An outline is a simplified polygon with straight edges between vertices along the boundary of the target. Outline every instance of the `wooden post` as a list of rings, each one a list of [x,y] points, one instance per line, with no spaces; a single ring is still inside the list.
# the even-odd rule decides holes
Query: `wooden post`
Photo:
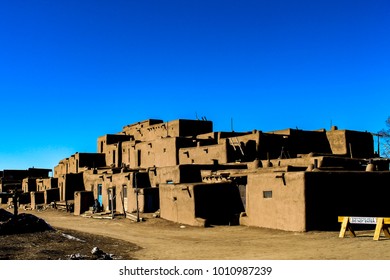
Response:
[[[356,235],[350,224],[349,219],[349,217],[343,217],[342,225],[341,228],[339,236],[339,238],[344,238],[345,236],[346,231],[349,230],[351,237],[356,237]]]
[[[373,240],[379,241],[378,240],[380,239],[380,235],[383,227],[384,219],[382,218],[377,218],[377,222],[374,236]]]

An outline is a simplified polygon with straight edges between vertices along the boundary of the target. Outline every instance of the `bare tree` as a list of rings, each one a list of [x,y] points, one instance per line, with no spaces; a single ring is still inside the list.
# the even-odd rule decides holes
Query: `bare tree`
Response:
[[[382,138],[381,141],[381,156],[388,158],[390,158],[390,117],[388,117],[385,123],[386,123],[386,128],[378,132],[378,135]]]

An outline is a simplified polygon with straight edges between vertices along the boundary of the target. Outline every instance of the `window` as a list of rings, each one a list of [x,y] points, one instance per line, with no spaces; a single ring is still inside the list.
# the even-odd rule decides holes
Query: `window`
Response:
[[[268,199],[272,198],[272,191],[263,191],[263,198]]]

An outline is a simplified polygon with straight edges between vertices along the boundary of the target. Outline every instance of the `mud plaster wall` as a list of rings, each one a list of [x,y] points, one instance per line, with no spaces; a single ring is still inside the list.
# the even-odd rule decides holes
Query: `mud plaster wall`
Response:
[[[216,159],[221,164],[227,163],[228,161],[227,143],[227,139],[223,139],[220,144],[205,146],[200,146],[188,148],[183,148],[179,150],[179,160],[180,164],[212,164]]]
[[[158,119],[148,119],[150,120],[145,120],[140,122],[125,126],[122,131],[127,135],[135,135],[141,131],[141,129],[152,126],[154,125],[163,123],[163,121]]]
[[[158,186],[163,183],[168,183],[166,182],[174,183],[176,184],[181,182],[181,171],[180,166],[170,166],[166,167],[163,167],[152,169],[149,172],[150,182],[152,187],[154,187]]]
[[[78,191],[80,192],[75,192],[74,197],[74,215],[80,215],[89,210],[89,208],[93,206],[94,201],[93,192],[85,191]]]
[[[32,209],[36,209],[37,205],[42,204],[44,204],[44,192],[36,192],[32,191],[34,192],[30,192],[31,200],[31,207]]]
[[[215,165],[196,165],[191,164],[187,165],[182,165],[163,167],[158,168],[150,170],[149,174],[151,186],[157,186],[160,184],[167,183],[169,182],[174,184],[185,183],[197,183],[202,182],[201,170],[213,170],[217,168]]]
[[[122,143],[122,152],[121,150],[122,156],[122,163],[130,167],[130,166],[134,166],[135,159],[135,155],[134,148],[136,143],[134,142],[136,141],[127,141]]]
[[[237,187],[229,183],[221,183],[217,184],[160,184],[160,210],[162,218],[176,222],[196,226],[203,226],[208,223],[213,224],[229,224],[234,218],[234,216],[238,217],[239,213],[243,211],[243,208]]]
[[[254,160],[260,156],[258,152],[259,148],[260,136],[261,132],[255,131],[252,133],[240,136],[233,137],[227,138],[228,148],[228,162],[235,162],[236,160],[240,160],[244,162],[249,162]],[[237,146],[240,145],[241,149]],[[244,153],[243,156],[242,152]]]
[[[279,172],[272,172],[274,173],[252,174],[248,175],[248,181],[246,189],[246,211],[247,217],[242,218],[240,222],[245,225],[292,231],[306,231],[304,179],[304,172],[285,173]],[[284,174],[285,185],[283,181],[282,174]]]
[[[63,175],[59,178],[58,179],[58,183],[60,191],[60,200],[73,200],[74,198],[74,192],[76,191],[80,191],[84,190],[83,173],[79,173],[77,174],[67,174]]]
[[[61,160],[58,165],[54,167],[54,178],[58,178],[62,176],[63,175],[68,174],[70,169],[69,162],[69,158],[68,158]]]
[[[337,221],[337,216],[357,216],[380,217],[390,217],[390,209],[388,200],[390,196],[390,190],[389,186],[390,178],[390,172],[361,172],[305,172],[306,188],[306,204],[307,230],[338,230],[340,225]]]
[[[326,132],[327,137],[333,154],[340,155],[344,155],[351,156],[350,145],[352,149],[352,156],[356,158],[368,158],[373,157],[374,145],[373,138],[370,133],[354,131],[346,130],[335,130]]]
[[[104,154],[92,153],[76,153],[69,158],[69,173],[79,173],[84,171],[89,168],[87,167],[93,168],[104,167],[106,164],[105,160],[105,156]]]
[[[121,172],[123,173],[109,174],[97,174],[87,173],[84,177],[84,183],[86,187],[86,190],[92,191],[95,199],[98,195],[97,190],[99,184],[102,184],[102,206],[104,211],[111,211],[111,202],[110,200],[111,196],[108,191],[115,189],[114,209],[117,213],[132,212],[137,210],[136,202],[137,196],[135,191],[134,178],[135,173],[131,172]],[[137,174],[137,182],[139,189],[138,202],[138,206],[141,212],[154,212],[159,208],[158,189],[156,188],[151,189],[148,173],[144,172]]]
[[[58,188],[50,188],[52,189],[47,189],[43,191],[44,193],[44,203],[46,204],[50,204],[52,202],[61,200],[60,199],[60,193]]]
[[[182,223],[195,226],[199,225],[195,218],[195,207],[193,185],[181,184],[174,185],[172,184],[160,184],[159,188],[160,190],[160,212],[161,218],[172,221],[178,223]]]
[[[166,139],[161,139],[149,142],[144,142],[136,144],[136,148],[139,152],[141,156],[141,163],[138,167],[144,167],[144,168],[156,166],[156,167],[169,166],[173,166],[178,163],[177,159],[176,138],[164,138]]]
[[[24,178],[22,182],[22,188],[23,192],[26,192],[37,191],[37,187],[36,180],[35,178]]]
[[[245,211],[241,199],[238,187],[230,182],[226,183],[203,184],[194,186],[195,216],[198,218],[204,219],[208,225],[223,225],[238,224],[239,214]]]
[[[119,134],[109,134],[102,136],[98,137],[97,142],[97,153],[106,153],[107,149],[107,146],[121,142],[127,141],[131,140],[131,136],[127,135]]]
[[[58,188],[58,178],[47,178],[43,179],[37,179],[37,190],[39,191],[43,191],[55,188]]]
[[[122,147],[121,143],[117,143],[115,144],[107,145],[105,149],[106,149],[105,155],[105,159],[106,163],[107,166],[120,167],[122,160],[122,151],[121,147]]]
[[[122,173],[118,174],[104,175],[104,181],[102,184],[103,190],[102,188],[103,209],[107,211],[111,210],[111,199],[114,194],[114,201],[113,205],[115,210],[120,213],[124,213],[124,211],[127,207],[127,205],[124,205],[125,203],[123,196],[124,195],[123,190],[123,186],[127,186],[131,185],[132,177],[130,173]],[[114,193],[111,191],[114,190]]]

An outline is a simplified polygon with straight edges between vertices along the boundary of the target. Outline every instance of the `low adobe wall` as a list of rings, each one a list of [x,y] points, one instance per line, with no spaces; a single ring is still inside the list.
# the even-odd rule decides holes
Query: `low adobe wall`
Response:
[[[60,199],[60,193],[59,188],[54,188],[52,189],[48,189],[44,191],[44,203],[46,204],[50,204],[52,202],[61,200]]]
[[[89,208],[93,206],[94,202],[94,199],[93,192],[89,191],[79,191],[74,193],[74,215],[80,215],[85,212],[89,210]]]
[[[31,207],[32,209],[36,209],[37,207],[37,205],[44,204],[44,192],[30,192],[31,200]]]
[[[388,207],[390,192],[388,185],[390,181],[390,172],[340,171],[318,172],[289,172],[261,173],[248,175],[248,183],[246,189],[246,216],[241,216],[240,223],[244,225],[261,227],[292,231],[331,230],[339,230],[338,216],[390,217],[390,208]]]
[[[337,216],[356,216],[379,217],[390,217],[390,209],[389,205],[390,191],[390,171],[376,172],[352,172],[340,171],[338,172],[305,172],[305,178],[306,190],[305,194],[306,198],[306,208],[307,230],[337,230],[341,227],[337,220]]]
[[[160,184],[160,205],[161,217],[174,222],[196,226],[204,226],[212,224],[226,224],[238,223],[238,216],[244,209],[241,200],[238,188],[233,184],[228,182],[226,183],[215,183],[209,184],[205,183],[189,184]]]
[[[240,218],[240,224],[244,225],[284,230],[301,232],[306,230],[306,217],[304,183],[304,172],[268,172],[248,175],[248,182],[246,188],[246,214]]]
[[[127,193],[128,199],[127,212],[133,213],[137,211],[137,198],[138,200],[138,208],[140,212],[145,213],[151,213],[156,212],[159,208],[159,188],[142,188],[138,189],[138,198],[135,188],[130,188]]]

